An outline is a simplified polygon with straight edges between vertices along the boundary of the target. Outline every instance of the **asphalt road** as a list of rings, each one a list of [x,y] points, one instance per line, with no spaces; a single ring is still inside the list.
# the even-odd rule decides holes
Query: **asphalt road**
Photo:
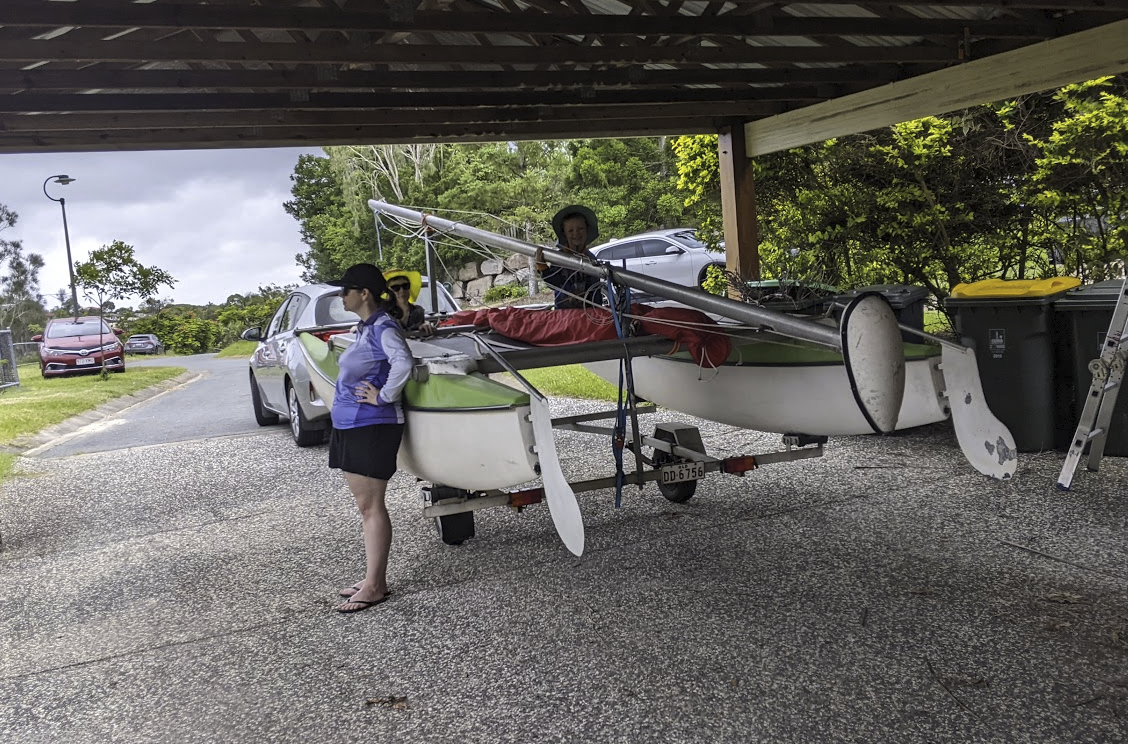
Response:
[[[165,443],[253,433],[261,429],[254,420],[251,405],[248,378],[248,361],[244,358],[218,358],[213,354],[178,357],[130,358],[126,367],[166,365],[182,366],[201,375],[198,379],[150,399],[84,429],[79,434],[39,451],[42,457],[59,457]]]
[[[821,459],[765,466],[743,477],[711,475],[685,505],[666,502],[654,488],[625,490],[621,509],[609,489],[581,495],[587,543],[581,559],[563,549],[543,504],[525,510],[485,509],[476,516],[477,536],[459,547],[443,545],[420,514],[418,482],[401,471],[389,483],[388,505],[395,531],[389,569],[391,601],[353,616],[333,612],[337,590],[360,577],[364,556],[356,509],[340,474],[326,468],[326,447],[296,448],[284,426],[257,428],[250,413],[244,360],[178,359],[204,376],[84,429],[64,447],[97,455],[64,455],[62,445],[16,460],[16,476],[0,486],[0,737],[2,744],[336,743],[341,742],[474,743],[929,744],[1104,744],[1128,739],[1128,458],[1107,458],[1097,474],[1082,470],[1069,493],[1054,490],[1061,453],[1023,453],[1013,481],[989,481],[968,468],[946,424],[890,436],[834,438]],[[573,481],[607,474],[611,457],[606,439],[561,430],[556,439],[566,473]],[[663,413],[699,426],[709,453],[724,456],[776,450],[779,437]],[[589,414],[604,404],[553,398],[553,415]]]

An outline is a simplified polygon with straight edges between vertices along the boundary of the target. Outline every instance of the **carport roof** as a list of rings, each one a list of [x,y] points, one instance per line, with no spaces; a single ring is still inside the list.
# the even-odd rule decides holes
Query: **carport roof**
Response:
[[[1034,85],[1053,86],[1057,57],[1029,50],[1091,30],[1106,29],[1099,43],[1064,44],[1076,55],[1104,54],[1102,60],[1067,70],[1072,80],[1128,69],[1128,0],[1000,0],[988,3],[902,2],[875,4],[826,0],[816,3],[571,0],[200,0],[192,3],[169,0],[1,0],[0,5],[0,152],[25,152],[500,140],[703,133],[737,122],[760,122],[758,132],[809,126],[795,119],[797,111],[920,79],[914,94],[929,99],[930,75],[999,58],[1021,73],[1044,66]],[[977,99],[973,75],[958,86],[969,104]],[[862,118],[852,131],[873,122]]]

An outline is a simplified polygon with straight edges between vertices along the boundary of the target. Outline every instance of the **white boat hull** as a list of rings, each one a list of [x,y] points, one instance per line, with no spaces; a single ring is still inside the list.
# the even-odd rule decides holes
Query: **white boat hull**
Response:
[[[399,468],[433,483],[474,491],[508,488],[536,479],[537,455],[529,450],[534,438],[529,405],[499,409],[443,411],[416,409],[407,411],[405,431],[398,458]]]
[[[640,397],[668,408],[709,420],[758,431],[820,435],[847,435],[870,434],[874,431],[855,403],[844,365],[725,365],[715,369],[701,368],[692,362],[668,357],[643,357],[632,361],[636,392]],[[899,430],[945,420],[950,415],[945,401],[938,392],[943,389],[938,357],[905,361],[905,390],[895,428]],[[585,363],[586,368],[612,384],[618,384],[619,361]]]

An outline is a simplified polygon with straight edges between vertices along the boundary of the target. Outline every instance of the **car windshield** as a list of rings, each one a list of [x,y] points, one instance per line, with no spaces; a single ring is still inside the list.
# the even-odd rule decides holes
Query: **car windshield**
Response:
[[[695,231],[691,230],[684,231],[671,234],[668,237],[689,248],[706,250],[708,246],[698,238]]]
[[[50,324],[46,332],[46,338],[63,338],[102,334],[107,335],[112,335],[112,331],[104,323],[94,320],[87,321],[56,323]]]
[[[129,341],[149,341],[151,336],[146,335],[134,335],[128,338]]]

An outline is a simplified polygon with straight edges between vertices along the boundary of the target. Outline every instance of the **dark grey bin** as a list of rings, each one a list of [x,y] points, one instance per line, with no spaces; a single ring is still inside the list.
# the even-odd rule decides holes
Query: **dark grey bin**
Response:
[[[1068,292],[1054,302],[1054,309],[1061,319],[1065,334],[1065,346],[1067,350],[1067,363],[1075,380],[1074,393],[1069,402],[1069,410],[1059,423],[1067,447],[1075,430],[1086,400],[1092,380],[1087,364],[1100,355],[1123,284],[1120,278],[1077,288]],[[1104,450],[1105,455],[1123,457],[1128,455],[1128,394],[1121,388],[1112,414]]]
[[[881,285],[871,285],[855,289],[840,295],[834,301],[834,315],[838,318],[850,301],[860,294],[871,292],[879,293],[888,301],[900,324],[923,331],[925,305],[929,292],[926,288],[914,285],[894,284],[885,284]],[[922,337],[902,331],[902,339],[909,343],[924,343]]]
[[[955,326],[963,344],[975,349],[985,399],[994,414],[1010,429],[1019,451],[1028,452],[1066,448],[1072,431],[1062,437],[1059,421],[1071,415],[1074,381],[1061,323],[1052,307],[1064,291],[1040,296],[947,298],[944,305],[954,316]]]

